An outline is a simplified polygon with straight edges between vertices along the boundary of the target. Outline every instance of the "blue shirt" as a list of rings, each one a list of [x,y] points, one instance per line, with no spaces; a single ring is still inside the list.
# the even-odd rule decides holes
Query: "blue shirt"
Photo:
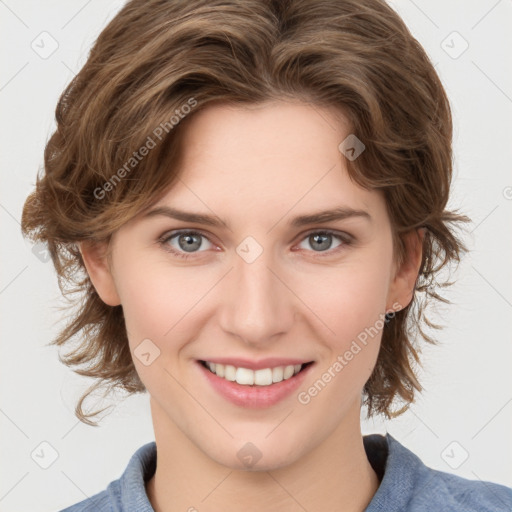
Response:
[[[364,512],[512,512],[512,488],[489,482],[471,480],[429,468],[413,453],[388,434],[384,436],[377,434],[363,436],[364,447],[369,461],[379,478],[380,486]],[[142,446],[134,453],[121,477],[108,485],[107,489],[59,512],[154,512],[145,490],[145,484],[154,474],[156,467],[156,442],[151,442]]]

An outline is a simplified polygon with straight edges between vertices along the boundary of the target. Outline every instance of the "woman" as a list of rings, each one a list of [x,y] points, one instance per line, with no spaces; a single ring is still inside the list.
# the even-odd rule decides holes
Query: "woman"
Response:
[[[61,346],[80,333],[81,343],[64,361],[83,375],[98,378],[97,386],[121,387],[130,392],[149,392],[155,440],[136,451],[123,475],[104,491],[65,510],[191,510],[337,510],[373,512],[395,510],[511,510],[512,491],[503,485],[472,481],[430,469],[390,435],[361,436],[360,408],[392,418],[405,410],[421,387],[415,374],[419,338],[432,341],[423,331],[425,303],[442,300],[433,284],[440,271],[466,250],[453,228],[468,218],[446,210],[451,180],[451,115],[445,92],[426,55],[395,12],[382,1],[289,0],[191,1],[131,0],[99,35],[85,66],[62,95],[57,108],[57,128],[45,151],[45,172],[24,207],[22,226],[25,235],[48,244],[61,284],[72,280],[84,295],[84,305],[54,342]],[[81,408],[85,395],[77,406],[77,417],[93,425]]]

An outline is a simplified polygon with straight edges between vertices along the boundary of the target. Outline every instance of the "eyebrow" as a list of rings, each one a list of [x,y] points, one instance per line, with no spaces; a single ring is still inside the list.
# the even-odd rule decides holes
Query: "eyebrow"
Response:
[[[321,211],[305,215],[298,216],[290,220],[287,224],[291,227],[300,227],[311,224],[317,224],[331,221],[342,220],[349,218],[363,218],[372,223],[372,217],[367,211],[355,209],[348,207],[337,207],[339,208]],[[143,218],[151,218],[157,216],[164,216],[182,221],[207,225],[215,227],[220,227],[224,226],[231,229],[229,224],[221,219],[217,216],[184,211],[168,206],[158,206],[146,213]]]

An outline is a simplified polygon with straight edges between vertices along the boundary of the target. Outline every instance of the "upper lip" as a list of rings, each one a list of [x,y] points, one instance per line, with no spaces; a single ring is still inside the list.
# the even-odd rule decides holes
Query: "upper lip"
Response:
[[[267,358],[256,361],[252,361],[244,358],[207,358],[203,360],[217,364],[230,365],[238,368],[240,367],[255,370],[270,368],[281,366],[286,366],[300,364],[305,364],[313,361],[294,358]]]

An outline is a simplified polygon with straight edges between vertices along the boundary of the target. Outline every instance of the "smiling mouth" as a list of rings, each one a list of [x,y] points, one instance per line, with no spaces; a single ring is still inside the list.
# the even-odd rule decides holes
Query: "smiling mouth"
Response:
[[[217,376],[231,382],[235,382],[241,385],[250,386],[267,386],[287,380],[293,377],[315,362],[313,361],[302,364],[272,367],[258,370],[253,370],[241,367],[236,367],[232,365],[226,365],[200,360],[201,365]]]

